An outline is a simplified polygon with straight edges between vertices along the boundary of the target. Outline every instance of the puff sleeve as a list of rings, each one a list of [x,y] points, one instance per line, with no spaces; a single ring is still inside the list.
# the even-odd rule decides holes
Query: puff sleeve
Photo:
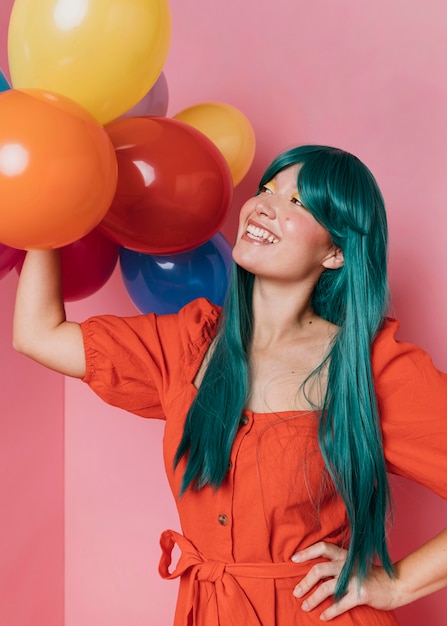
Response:
[[[160,315],[151,314],[128,317],[118,317],[110,315],[92,317],[81,324],[86,360],[86,373],[83,379],[105,402],[144,417],[166,419],[165,404],[168,398],[180,394],[184,386],[192,383],[205,353],[216,331],[220,309],[204,299],[198,299],[185,306],[178,314]]]
[[[412,344],[399,341],[394,337],[400,325],[395,320],[388,320],[374,342],[372,354],[372,364],[382,430],[384,451],[388,470],[422,484],[447,499],[447,375],[435,368],[429,355],[420,348]]]

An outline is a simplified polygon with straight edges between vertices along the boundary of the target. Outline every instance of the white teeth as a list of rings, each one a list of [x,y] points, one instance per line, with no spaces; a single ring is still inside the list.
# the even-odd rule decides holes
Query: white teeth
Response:
[[[250,223],[247,227],[247,234],[250,238],[255,239],[259,241],[263,241],[274,244],[280,242],[277,238],[266,230],[255,226]]]

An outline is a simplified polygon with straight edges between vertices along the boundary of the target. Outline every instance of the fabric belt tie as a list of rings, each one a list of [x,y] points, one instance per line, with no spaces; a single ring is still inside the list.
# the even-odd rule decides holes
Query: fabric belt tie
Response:
[[[309,563],[298,564],[293,562],[253,563],[228,563],[205,559],[191,542],[184,536],[172,530],[166,530],[161,534],[160,542],[162,553],[159,565],[159,573],[163,579],[174,579],[188,572],[190,577],[184,626],[200,626],[215,623],[209,611],[214,614],[214,607],[217,607],[218,621],[219,626],[234,626],[239,623],[248,626],[262,626],[256,613],[249,599],[235,577],[243,577],[263,579],[274,579],[295,577],[299,579],[309,571]],[[168,572],[172,559],[172,551],[176,543],[180,549],[181,555],[173,572]],[[213,582],[214,606],[210,599],[209,590],[202,589],[202,582]]]

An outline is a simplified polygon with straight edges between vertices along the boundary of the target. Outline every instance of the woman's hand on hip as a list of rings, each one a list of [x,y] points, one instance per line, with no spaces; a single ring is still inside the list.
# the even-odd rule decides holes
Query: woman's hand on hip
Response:
[[[296,552],[292,557],[292,561],[301,563],[316,559],[328,559],[312,566],[306,575],[295,588],[293,593],[298,598],[307,596],[302,605],[303,611],[312,611],[327,599],[334,596],[335,590],[340,573],[346,560],[347,551],[331,543],[319,542],[303,550]],[[351,577],[346,594],[339,600],[332,603],[319,617],[324,621],[328,621],[359,605],[367,605],[378,610],[391,610],[400,605],[397,599],[397,590],[398,582],[396,578],[390,578],[383,568],[378,566],[373,566],[369,576],[363,580],[358,580],[356,576]]]

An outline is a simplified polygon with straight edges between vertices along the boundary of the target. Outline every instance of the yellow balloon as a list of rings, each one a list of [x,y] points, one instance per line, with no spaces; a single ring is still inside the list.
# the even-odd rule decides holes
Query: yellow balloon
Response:
[[[171,16],[167,0],[15,0],[10,19],[8,35],[8,56],[10,72],[14,88],[38,88],[62,94],[74,100],[88,111],[100,122],[104,124],[116,118],[140,101],[156,81],[161,72],[168,53],[171,34]]]
[[[215,144],[223,155],[231,171],[234,187],[242,180],[248,171],[253,161],[255,153],[256,141],[254,129],[245,115],[235,107],[224,103],[210,102],[192,106],[176,114],[174,118],[187,124],[199,130]]]

